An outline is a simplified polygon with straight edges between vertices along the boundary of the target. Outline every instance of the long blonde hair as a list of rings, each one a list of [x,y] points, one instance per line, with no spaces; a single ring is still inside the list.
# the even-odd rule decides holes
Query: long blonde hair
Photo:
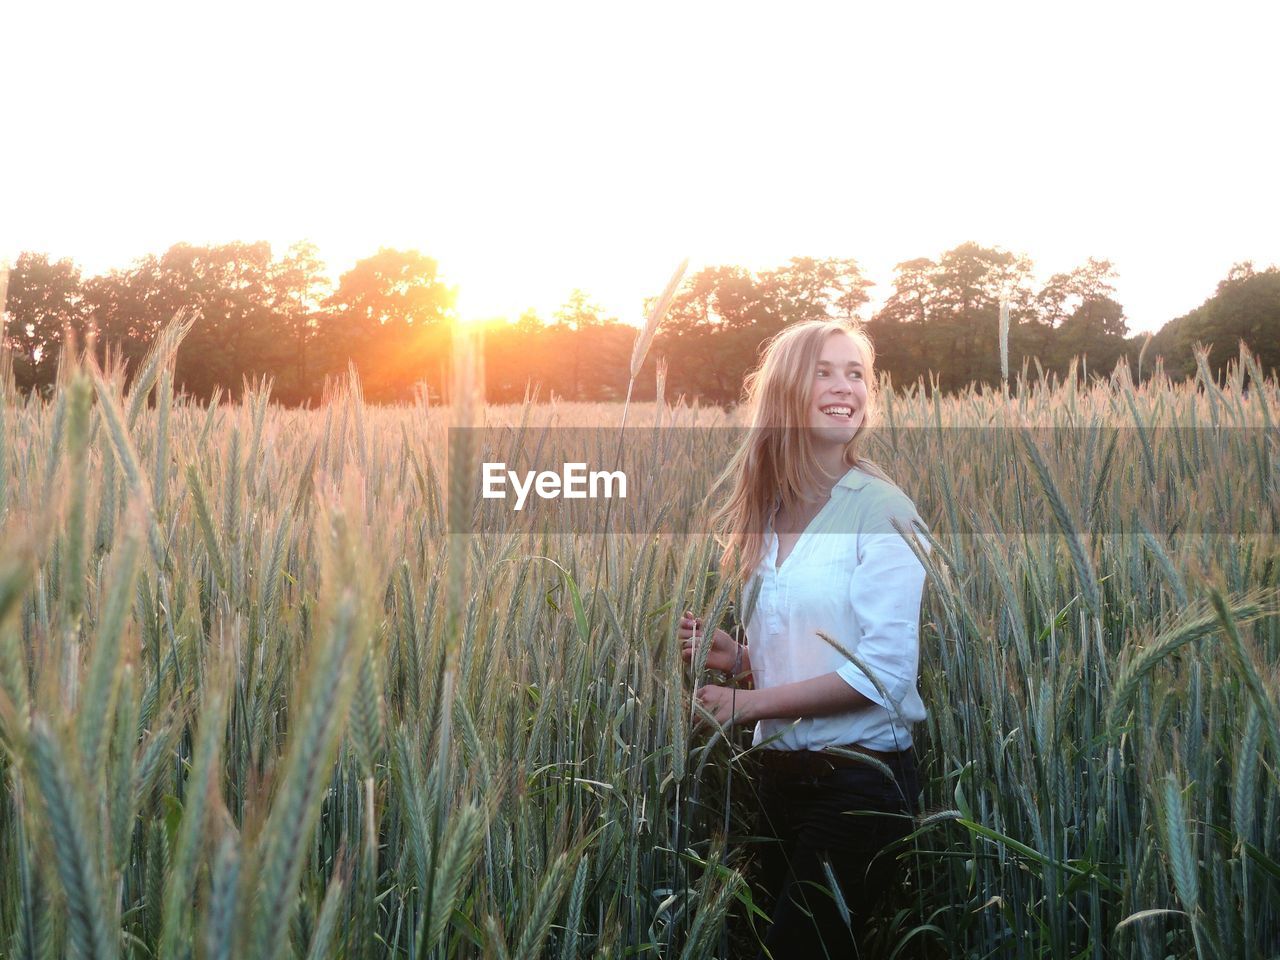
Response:
[[[814,456],[809,427],[809,410],[814,370],[827,337],[841,332],[853,338],[863,357],[867,396],[862,423],[843,451],[843,462],[887,481],[884,472],[861,456],[862,445],[877,413],[873,345],[859,324],[842,320],[810,320],[790,325],[767,342],[761,361],[747,376],[744,384],[747,436],[711,490],[729,486],[729,497],[712,515],[712,528],[722,548],[721,574],[742,582],[751,574],[763,554],[765,528],[779,500],[784,510],[830,486],[830,482]]]

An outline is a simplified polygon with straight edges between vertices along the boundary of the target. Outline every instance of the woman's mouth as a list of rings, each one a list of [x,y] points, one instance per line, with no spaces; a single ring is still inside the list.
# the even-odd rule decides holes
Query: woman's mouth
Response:
[[[851,421],[853,416],[853,408],[845,404],[831,404],[820,407],[821,412],[835,420],[846,423]]]

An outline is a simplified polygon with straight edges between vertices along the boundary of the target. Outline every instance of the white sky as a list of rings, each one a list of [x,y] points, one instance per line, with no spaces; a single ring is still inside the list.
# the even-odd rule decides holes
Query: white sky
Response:
[[[0,214],[0,258],[28,249],[72,257],[93,273],[179,242],[313,239],[335,275],[382,245],[415,247],[439,260],[472,315],[512,313],[533,305],[546,317],[577,286],[625,320],[638,320],[643,296],[657,293],[678,261],[774,266],[793,255],[854,256],[887,295],[894,263],[973,239],[1031,255],[1042,275],[1071,268],[1091,255],[1113,259],[1131,330],[1149,330],[1203,302],[1234,261],[1280,262],[1276,39],[1280,34],[1280,4],[1238,3],[696,3],[186,3],[5,3],[0,21],[0,73],[6,104],[0,171],[7,188]]]

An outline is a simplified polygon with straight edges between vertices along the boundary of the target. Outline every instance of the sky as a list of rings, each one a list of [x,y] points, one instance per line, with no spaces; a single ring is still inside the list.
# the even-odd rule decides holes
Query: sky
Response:
[[[799,255],[853,257],[876,283],[875,301],[890,294],[894,264],[973,240],[1031,256],[1042,279],[1094,256],[1112,260],[1131,331],[1149,331],[1203,303],[1234,262],[1280,263],[1276,38],[1280,33],[1280,5],[1272,3],[752,3],[480,3],[68,3],[51,0],[0,7],[0,82],[7,94],[0,172],[9,189],[0,211],[0,259],[28,249],[71,258],[95,273],[180,242],[313,240],[335,276],[383,245],[416,248],[438,260],[469,318],[553,311],[578,287],[618,318],[634,323],[680,261],[768,268]]]

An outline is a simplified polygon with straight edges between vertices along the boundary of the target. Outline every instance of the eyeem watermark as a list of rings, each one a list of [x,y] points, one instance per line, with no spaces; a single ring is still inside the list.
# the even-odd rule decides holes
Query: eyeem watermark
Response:
[[[627,495],[627,477],[623,471],[588,471],[586,462],[564,462],[560,471],[527,471],[522,475],[513,470],[507,470],[505,462],[486,462],[482,465],[483,495],[484,499],[506,499],[508,480],[516,495],[514,510],[521,511],[531,491],[543,499],[583,499],[614,498],[616,485],[618,498],[625,499]]]
[[[1274,493],[1276,430],[1265,425],[1245,427],[1204,425],[1169,427],[1089,426],[1010,428],[1003,426],[909,426],[900,424],[871,431],[862,452],[909,496],[932,533],[942,536],[1103,535],[1158,535],[1170,550],[1191,549],[1187,535],[1268,536],[1254,563],[1270,557],[1280,533],[1280,504]],[[458,494],[459,507],[448,511],[449,533],[617,534],[704,535],[715,531],[714,512],[732,494],[729,484],[716,480],[745,442],[780,444],[788,439],[755,436],[751,429],[726,425],[672,426],[662,422],[659,427],[555,426],[449,428],[447,465],[459,463],[458,473],[432,470],[420,482],[435,500]],[[1056,511],[1033,461],[1038,456],[1059,485],[1078,478],[1083,493]],[[948,509],[947,479],[986,492],[973,510]],[[829,511],[824,533],[859,533],[858,524],[875,513]],[[867,496],[886,489],[876,474],[863,470],[835,496]],[[766,517],[760,517],[752,532],[767,533]],[[836,527],[836,517],[849,518],[847,526]]]

